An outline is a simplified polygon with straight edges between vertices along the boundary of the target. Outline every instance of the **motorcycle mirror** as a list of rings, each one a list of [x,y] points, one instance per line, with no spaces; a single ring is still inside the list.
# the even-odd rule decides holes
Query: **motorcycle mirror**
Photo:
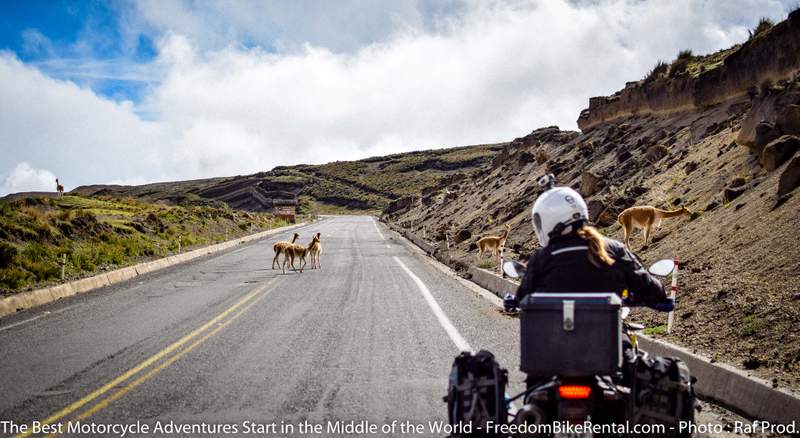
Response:
[[[505,261],[502,266],[504,272],[508,277],[513,278],[519,278],[523,277],[526,271],[526,267],[520,263],[515,261]]]
[[[625,319],[629,316],[631,309],[628,307],[622,307],[621,312],[621,319]]]
[[[648,270],[651,274],[664,277],[672,273],[675,267],[675,261],[668,259],[664,259],[658,261],[650,266]]]

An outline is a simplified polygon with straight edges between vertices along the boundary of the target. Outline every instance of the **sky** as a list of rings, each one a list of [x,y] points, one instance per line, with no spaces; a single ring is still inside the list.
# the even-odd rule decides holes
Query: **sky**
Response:
[[[83,184],[132,184],[256,173],[281,165],[349,160],[414,150],[508,141],[545,125],[577,130],[576,118],[591,96],[607,95],[644,76],[658,60],[672,60],[681,48],[706,54],[744,41],[761,16],[780,21],[799,4],[797,0],[311,0],[212,1],[174,0],[109,1],[3,0],[0,9],[0,195],[22,191],[54,191],[56,176],[68,190]]]

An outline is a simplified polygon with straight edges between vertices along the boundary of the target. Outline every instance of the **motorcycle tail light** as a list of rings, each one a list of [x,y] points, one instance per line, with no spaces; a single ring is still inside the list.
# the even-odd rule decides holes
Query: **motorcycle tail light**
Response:
[[[583,385],[563,385],[559,387],[559,394],[562,399],[586,399],[590,397],[591,391],[591,387]]]

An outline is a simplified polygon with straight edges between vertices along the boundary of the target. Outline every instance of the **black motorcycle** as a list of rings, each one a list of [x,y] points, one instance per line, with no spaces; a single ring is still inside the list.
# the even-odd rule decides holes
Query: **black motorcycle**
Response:
[[[471,435],[492,436],[675,436],[688,435],[682,427],[694,420],[695,405],[694,382],[685,363],[678,358],[660,357],[652,358],[638,346],[638,335],[645,327],[625,321],[633,304],[612,293],[570,294],[535,294],[525,296],[520,304],[521,370],[527,374],[526,390],[518,395],[500,400],[497,394],[505,394],[505,371],[496,364],[492,365],[493,356],[485,351],[472,356],[463,352],[454,365],[447,398],[451,424],[467,423],[473,426]],[[658,276],[673,275],[673,294],[676,289],[676,264],[670,260],[663,260],[650,267],[649,272]],[[506,262],[502,268],[510,278],[524,277],[525,266],[516,262]],[[521,401],[523,407],[513,410],[514,403]],[[504,428],[497,427],[497,423],[506,423]]]

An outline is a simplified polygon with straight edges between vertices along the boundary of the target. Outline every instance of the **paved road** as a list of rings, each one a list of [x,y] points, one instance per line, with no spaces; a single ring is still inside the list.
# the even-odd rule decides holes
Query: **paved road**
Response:
[[[220,436],[222,425],[236,426],[239,435],[261,432],[259,436],[300,436],[300,425],[366,421],[379,426],[397,421],[426,425],[425,432],[415,436],[431,436],[426,423],[446,421],[443,399],[452,358],[463,348],[490,349],[511,372],[512,392],[521,390],[522,375],[518,371],[518,322],[499,313],[496,306],[438,269],[370,217],[333,217],[299,229],[304,243],[317,231],[322,232],[322,270],[283,274],[270,268],[273,244],[281,235],[224,253],[0,320],[0,421],[60,423],[77,420],[95,425],[96,436],[113,436],[106,425],[150,424],[150,436]],[[154,434],[155,424],[206,425],[206,429],[176,435],[170,428]],[[5,432],[0,423],[0,437],[17,433],[7,422]],[[295,426],[294,433],[280,433],[281,422]]]
[[[495,306],[430,265],[394,239],[370,217],[336,217],[300,229],[303,243],[316,231],[323,233],[322,269],[283,274],[270,268],[275,238],[52,305],[0,320],[0,389],[0,419],[21,422],[48,419],[55,422],[77,419],[99,423],[167,422],[237,424],[241,433],[245,420],[265,424],[282,421],[293,424],[359,420],[380,424],[402,419],[419,423],[445,420],[443,398],[446,388],[446,377],[459,345],[491,349],[511,369],[518,363],[517,322],[500,314]]]

